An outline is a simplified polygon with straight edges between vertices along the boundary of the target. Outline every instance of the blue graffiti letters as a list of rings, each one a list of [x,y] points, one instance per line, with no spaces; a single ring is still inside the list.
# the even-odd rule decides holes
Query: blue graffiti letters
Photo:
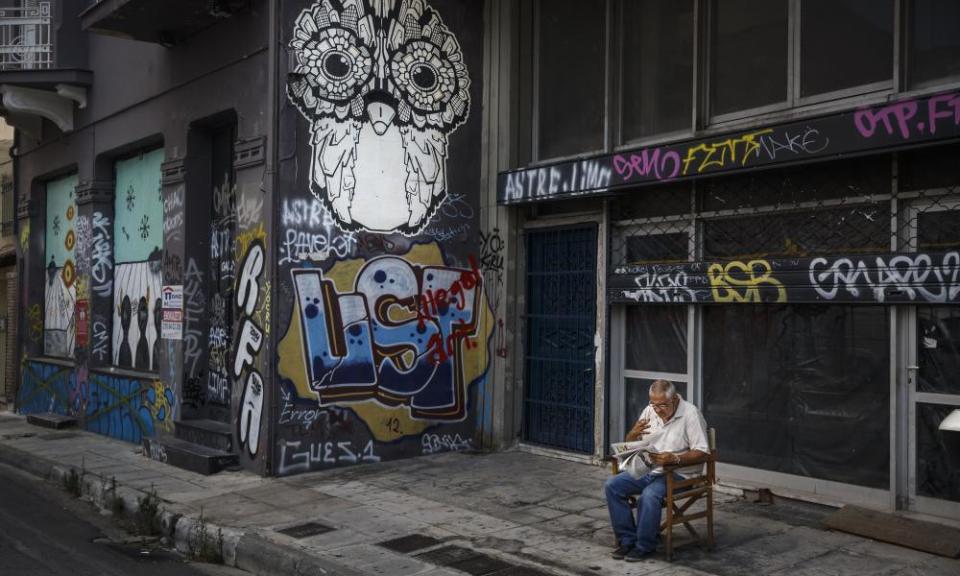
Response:
[[[466,383],[463,376],[462,351],[478,345],[470,340],[477,335],[481,305],[481,276],[474,263],[470,269],[413,265],[400,257],[386,256],[369,260],[356,274],[352,293],[339,293],[333,282],[317,269],[292,270],[300,312],[307,366],[312,388],[319,396],[321,405],[374,398],[386,405],[410,405],[412,418],[459,421],[466,417]]]

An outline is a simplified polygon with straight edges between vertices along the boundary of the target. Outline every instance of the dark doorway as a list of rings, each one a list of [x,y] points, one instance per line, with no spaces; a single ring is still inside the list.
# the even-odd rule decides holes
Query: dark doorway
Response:
[[[593,453],[594,447],[595,348],[594,338],[596,326],[597,230],[595,226],[552,229],[529,232],[527,236],[527,294],[524,413],[524,439],[530,442],[583,453]]]

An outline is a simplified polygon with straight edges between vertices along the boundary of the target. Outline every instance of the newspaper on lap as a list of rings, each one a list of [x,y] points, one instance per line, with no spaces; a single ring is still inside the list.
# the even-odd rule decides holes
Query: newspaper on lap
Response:
[[[619,470],[628,472],[635,480],[651,472],[662,473],[662,468],[653,463],[649,458],[649,454],[656,454],[660,452],[653,446],[662,431],[658,431],[648,434],[642,439],[637,441],[616,443],[611,444],[611,450],[613,455],[618,461]]]

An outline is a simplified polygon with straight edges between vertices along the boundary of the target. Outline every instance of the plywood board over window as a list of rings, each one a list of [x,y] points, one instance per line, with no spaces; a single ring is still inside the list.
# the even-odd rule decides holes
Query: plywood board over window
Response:
[[[161,166],[164,151],[157,149],[116,163],[115,219],[114,228],[116,262],[114,290],[113,363],[118,366],[148,371],[157,371],[161,317],[161,276],[163,217],[163,205],[161,195]]]
[[[75,190],[79,177],[75,174],[48,183],[46,187],[45,260],[46,273],[45,278],[44,353],[49,356],[69,357],[73,355],[76,331],[75,311],[76,307],[76,277],[75,258],[76,236],[74,224],[77,213],[75,201]]]

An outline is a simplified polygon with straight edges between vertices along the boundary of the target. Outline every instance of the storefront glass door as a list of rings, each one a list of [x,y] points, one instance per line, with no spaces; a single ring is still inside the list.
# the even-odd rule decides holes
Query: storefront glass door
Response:
[[[904,320],[906,327],[905,364],[907,445],[906,508],[922,513],[960,519],[960,431],[940,430],[941,423],[955,410],[960,410],[960,308],[957,304],[956,290],[960,290],[960,218],[960,202],[941,199],[934,204],[917,205],[911,215],[913,226],[913,249],[921,253],[946,252],[945,263],[953,262],[953,266],[944,266],[943,304],[926,304],[908,307]]]

